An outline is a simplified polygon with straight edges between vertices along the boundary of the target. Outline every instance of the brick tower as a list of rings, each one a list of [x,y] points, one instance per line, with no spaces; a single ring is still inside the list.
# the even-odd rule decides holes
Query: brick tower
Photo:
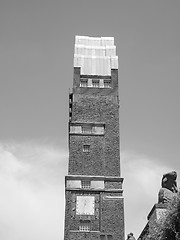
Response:
[[[66,200],[64,240],[124,240],[124,206],[122,192],[122,186],[123,178],[120,177],[120,158],[119,135],[119,107],[118,84],[118,58],[116,55],[116,48],[114,44],[114,38],[110,37],[100,37],[96,38],[92,37],[76,36],[75,41],[74,64],[74,75],[72,92],[69,96],[69,157],[68,176],[65,177],[65,192]]]

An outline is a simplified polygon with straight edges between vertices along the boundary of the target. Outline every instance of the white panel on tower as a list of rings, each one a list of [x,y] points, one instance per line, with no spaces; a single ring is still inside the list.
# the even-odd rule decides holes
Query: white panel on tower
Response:
[[[78,58],[78,66],[82,66],[83,62],[83,56],[79,55]]]
[[[99,69],[100,67],[99,74],[99,75],[103,75],[103,57],[101,58],[99,58],[100,64]]]
[[[93,57],[94,61],[92,72],[93,75],[96,75],[97,73],[96,69],[97,67],[97,61],[96,57]]]
[[[77,56],[74,55],[74,67],[77,67],[78,65],[78,61]]]
[[[89,73],[86,75],[91,75],[92,63],[92,59],[89,55],[87,59],[88,63],[88,69],[87,73]]]
[[[109,56],[107,59],[107,75],[111,75],[111,60]]]
[[[87,58],[88,57],[84,56],[84,71],[86,74],[88,69],[87,68]]]
[[[114,44],[114,38],[112,37],[98,37],[76,36],[75,40],[74,61],[74,67],[80,67],[81,73],[81,74],[86,75],[99,75],[110,76],[111,74],[111,69],[117,69],[118,67],[118,59],[116,55],[116,48]]]
[[[87,74],[85,73],[84,64],[84,56],[81,56],[81,64],[82,68],[81,66],[81,73],[83,74]]]
[[[99,57],[97,57],[96,62],[96,70],[97,74],[96,74],[97,76],[99,72],[100,74],[100,64]]]
[[[116,47],[114,46],[107,46],[106,49],[106,56],[116,56]]]
[[[111,69],[118,69],[118,56],[114,56],[112,57],[111,58]]]
[[[103,75],[107,75],[107,57],[103,59]]]

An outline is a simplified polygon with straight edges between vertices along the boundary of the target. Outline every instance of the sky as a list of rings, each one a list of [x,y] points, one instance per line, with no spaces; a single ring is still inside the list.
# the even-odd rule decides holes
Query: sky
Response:
[[[67,173],[68,155],[68,90],[72,88],[74,39],[76,35],[114,37],[119,59],[120,126],[121,154],[121,174],[124,179],[125,219],[126,235],[131,231],[138,237],[146,223],[146,218],[151,209],[156,202],[162,175],[168,171],[175,170],[180,174],[179,168],[180,144],[180,112],[179,108],[180,98],[179,92],[180,88],[180,34],[179,27],[180,17],[179,13],[180,5],[180,0],[160,0],[156,1],[140,0],[100,0],[96,1],[78,0],[50,0],[0,0],[0,7],[0,173],[0,187],[1,191],[0,204],[0,240],[20,240],[25,238],[29,240],[50,239],[59,240],[63,239],[64,209],[64,177]]]

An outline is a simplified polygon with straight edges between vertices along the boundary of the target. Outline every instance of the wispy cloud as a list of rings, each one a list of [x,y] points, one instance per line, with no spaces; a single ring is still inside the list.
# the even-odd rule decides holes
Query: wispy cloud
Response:
[[[67,151],[50,144],[42,144],[39,142],[30,142],[16,143],[13,142],[9,143],[0,143],[0,187],[1,191],[0,204],[0,240],[22,240],[26,238],[28,240],[37,240],[42,239],[47,240],[51,239],[58,240],[63,239],[64,207],[65,203],[64,192],[64,177],[67,173],[67,166],[68,160]],[[125,215],[126,233],[132,231],[137,237],[142,230],[146,223],[146,219],[147,215],[153,206],[157,201],[157,195],[159,190],[162,174],[175,169],[160,164],[160,161],[132,152],[122,152],[121,157],[122,177],[124,177],[124,184],[123,184],[125,203]]]
[[[137,238],[147,222],[147,216],[153,206],[158,200],[158,192],[161,186],[161,179],[163,174],[174,169],[169,166],[163,165],[159,163],[162,161],[158,161],[147,156],[143,156],[143,155],[131,152],[122,152],[121,155],[122,177],[124,177],[124,184],[123,184],[125,203],[125,213],[126,233],[133,232]]]
[[[3,240],[18,240],[25,239],[29,240],[50,239],[59,239],[63,238],[64,194],[64,176],[67,172],[67,154],[65,150],[56,148],[51,145],[38,145],[30,143],[15,143],[7,144],[0,144],[0,187],[1,191],[0,204],[0,238]]]

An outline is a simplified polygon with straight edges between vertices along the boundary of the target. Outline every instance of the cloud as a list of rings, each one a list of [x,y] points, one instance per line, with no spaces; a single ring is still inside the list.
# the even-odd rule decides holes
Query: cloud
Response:
[[[162,161],[158,161],[147,156],[144,156],[136,153],[130,152],[122,152],[121,155],[122,177],[124,177],[124,184],[123,184],[125,203],[125,220],[126,234],[132,231],[137,238],[145,226],[147,222],[147,216],[153,206],[158,200],[158,192],[161,186],[161,179],[163,174],[169,171],[174,170],[172,166],[168,166],[159,163]]]
[[[67,161],[68,159],[66,150],[62,149],[56,147],[56,148],[51,145],[44,145],[32,143],[15,143],[17,144],[11,143],[13,144],[5,144],[0,146],[0,156],[3,160],[0,165],[1,166],[0,171],[11,174],[14,178],[26,181],[30,183],[36,183],[36,187],[39,184],[59,184],[62,175],[64,176],[65,171],[67,171]]]
[[[37,240],[42,239],[46,240],[51,239],[63,239],[64,206],[64,177],[67,173],[67,152],[63,149],[58,149],[50,145],[38,145],[30,143],[13,143],[9,144],[0,144],[0,187],[1,191],[0,204],[0,240],[19,240],[23,239],[32,240]]]
[[[0,187],[1,191],[0,204],[0,240],[37,240],[42,239],[47,240],[51,239],[58,240],[63,239],[64,231],[64,208],[65,204],[64,187],[64,177],[67,173],[68,154],[66,149],[58,148],[50,144],[43,144],[39,142],[32,142],[12,143],[0,143]],[[123,184],[125,203],[125,220],[126,234],[132,231],[137,238],[147,222],[146,217],[153,206],[157,201],[157,196],[160,186],[161,178],[164,173],[168,171],[174,170],[173,166],[165,166],[155,159],[132,152],[122,152],[121,157],[122,177],[124,177],[124,184]]]

